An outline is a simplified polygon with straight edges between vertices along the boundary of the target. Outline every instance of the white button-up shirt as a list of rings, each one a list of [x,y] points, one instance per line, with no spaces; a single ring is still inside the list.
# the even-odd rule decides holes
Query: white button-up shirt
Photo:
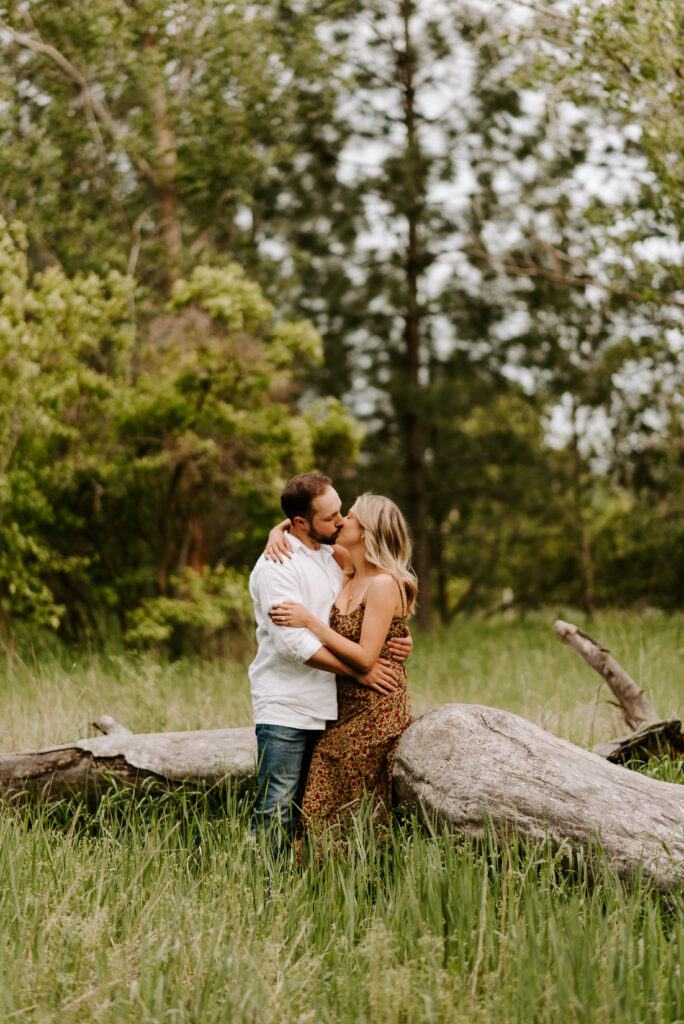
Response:
[[[289,536],[293,556],[279,563],[259,557],[250,577],[250,591],[254,604],[258,650],[249,670],[255,724],[274,724],[306,729],[323,729],[326,722],[338,718],[335,675],[305,664],[323,645],[308,629],[276,626],[267,613],[274,605],[286,600],[294,600],[302,604],[317,617],[327,623],[333,602],[341,590],[344,578],[342,571],[334,560],[332,548],[323,544],[317,549],[309,548],[295,537]]]

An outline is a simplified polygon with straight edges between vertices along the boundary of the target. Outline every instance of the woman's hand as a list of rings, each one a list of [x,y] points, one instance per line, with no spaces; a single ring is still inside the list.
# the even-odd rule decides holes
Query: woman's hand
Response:
[[[269,610],[269,615],[274,623],[280,626],[285,626],[295,628],[307,628],[310,624],[312,619],[312,615],[304,606],[297,602],[293,601],[285,601],[274,606]]]
[[[291,558],[292,548],[287,534],[290,526],[290,520],[288,519],[280,523],[270,531],[267,544],[264,553],[265,558],[279,563],[283,562],[284,558]]]
[[[407,627],[403,637],[393,637],[388,642],[388,648],[394,661],[401,663],[405,662],[411,654],[413,649],[413,640]]]

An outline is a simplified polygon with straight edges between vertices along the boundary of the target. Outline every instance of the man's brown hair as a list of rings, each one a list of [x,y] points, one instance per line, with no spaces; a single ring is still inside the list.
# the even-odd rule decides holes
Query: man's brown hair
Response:
[[[333,486],[330,478],[322,474],[312,472],[298,475],[287,482],[281,494],[281,505],[286,517],[292,520],[297,516],[304,518],[311,524],[313,516],[313,500],[324,492],[327,488]]]

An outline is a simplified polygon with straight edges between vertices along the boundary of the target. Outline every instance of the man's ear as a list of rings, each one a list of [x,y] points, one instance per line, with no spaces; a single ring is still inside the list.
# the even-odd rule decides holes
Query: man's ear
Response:
[[[307,519],[299,516],[294,516],[291,521],[293,526],[300,531],[308,534],[310,529],[310,525]]]

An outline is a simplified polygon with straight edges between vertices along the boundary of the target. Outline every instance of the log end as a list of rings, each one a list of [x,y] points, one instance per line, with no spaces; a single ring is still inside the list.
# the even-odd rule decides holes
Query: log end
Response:
[[[575,635],[578,631],[578,627],[570,623],[560,619],[558,619],[553,624],[553,628],[558,638],[565,642],[568,637]]]
[[[123,735],[132,736],[133,734],[131,730],[117,722],[111,715],[103,714],[92,722],[93,727],[105,735]]]
[[[681,720],[675,720],[641,723],[634,733],[594,746],[592,751],[616,764],[627,764],[631,762],[642,762],[655,755],[669,754],[675,757],[684,756],[684,737]]]

